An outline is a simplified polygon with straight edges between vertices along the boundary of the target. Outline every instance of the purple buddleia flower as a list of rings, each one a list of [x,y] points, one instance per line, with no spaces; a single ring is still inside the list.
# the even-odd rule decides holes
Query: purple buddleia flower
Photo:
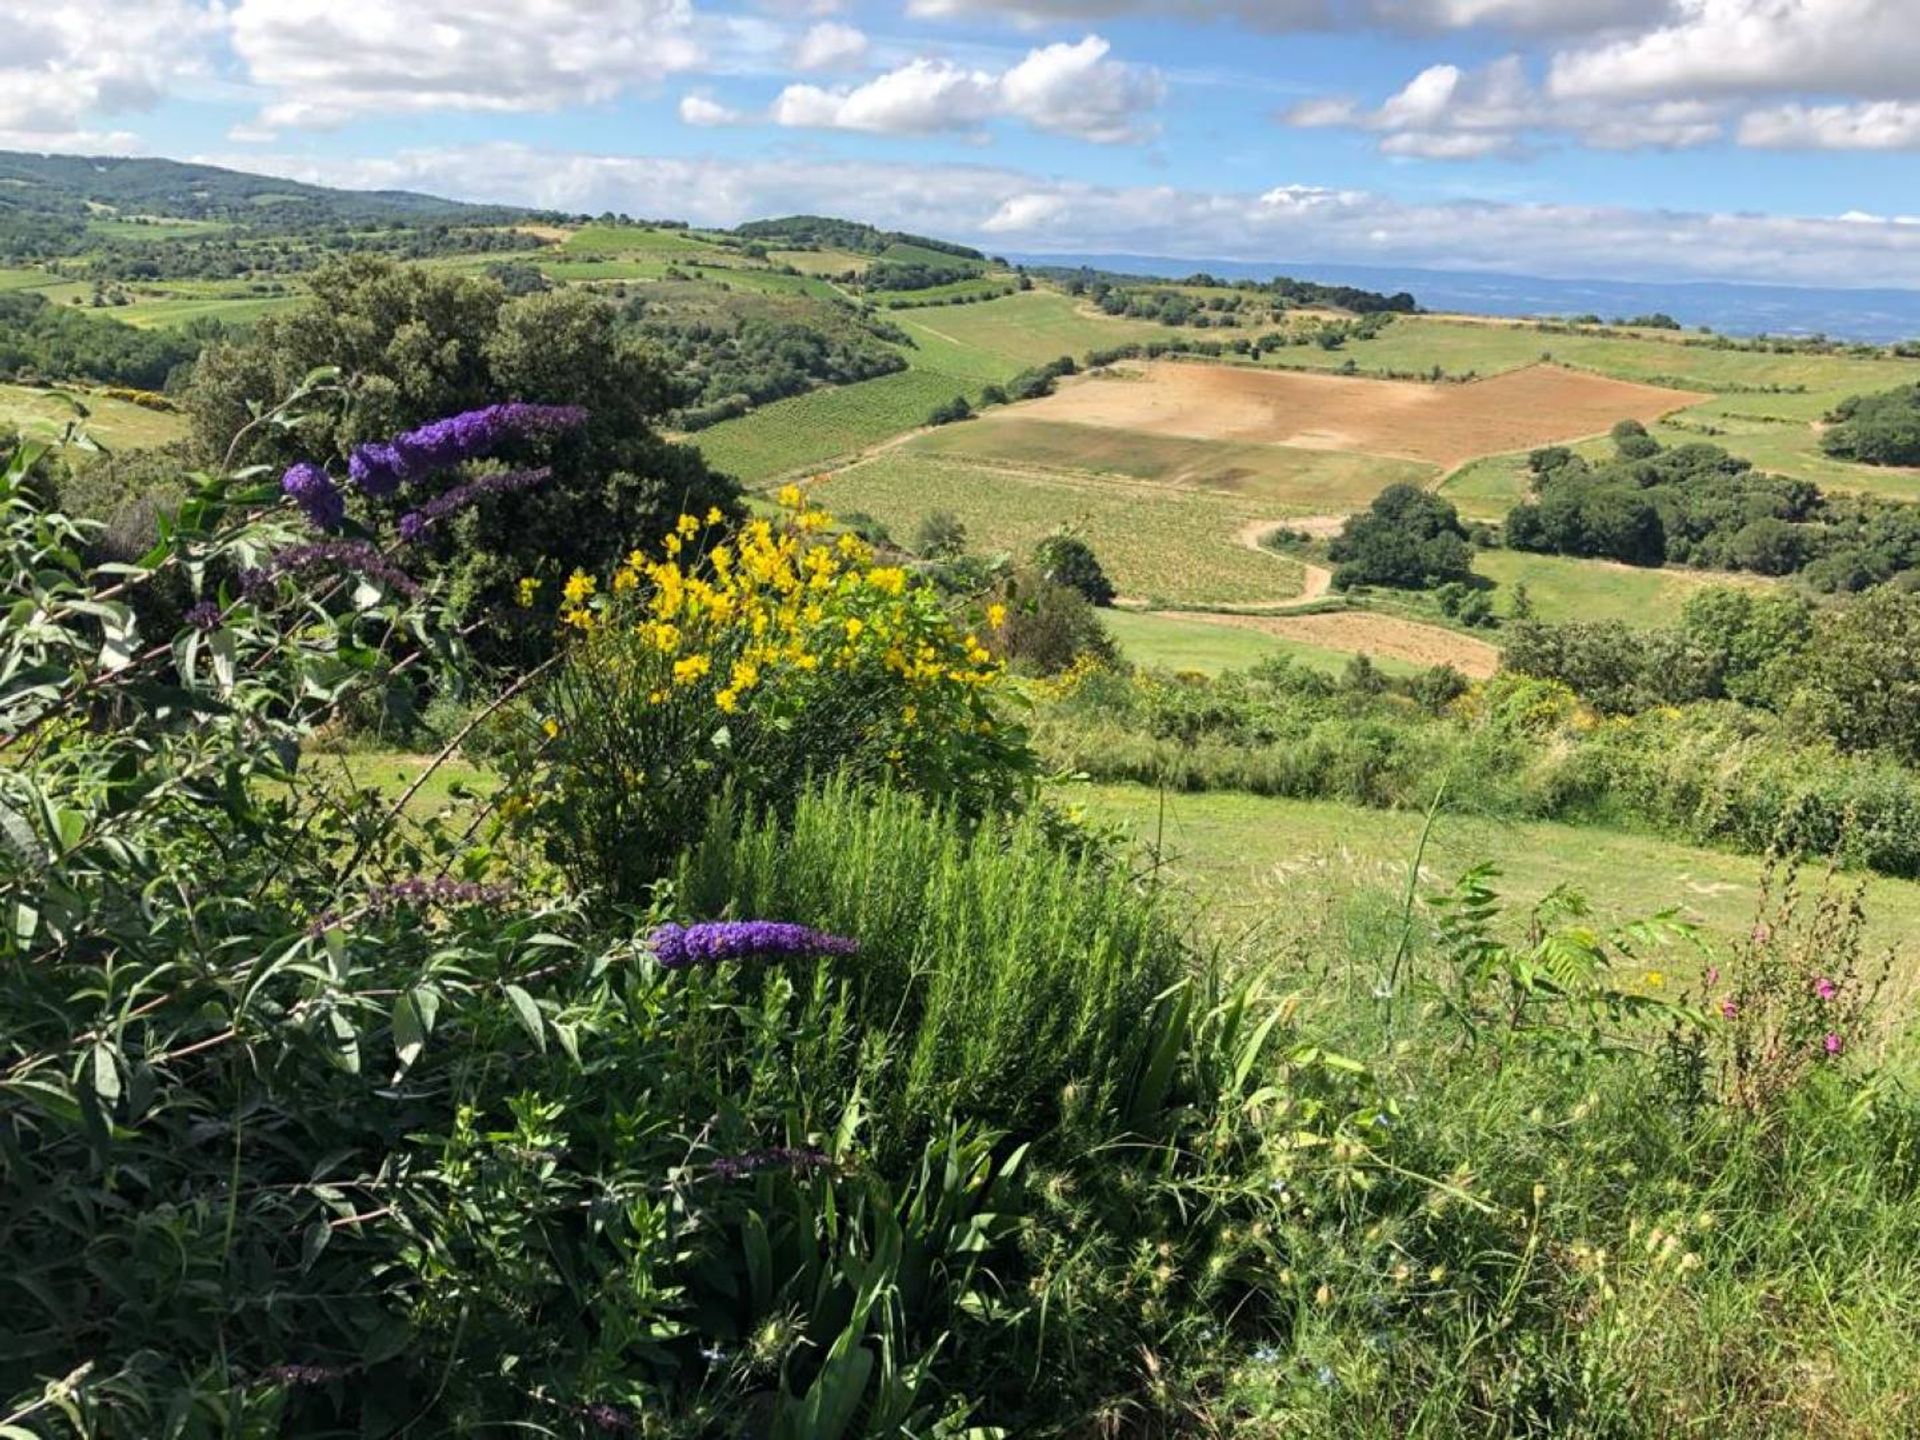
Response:
[[[400,485],[493,453],[512,440],[542,437],[584,425],[588,413],[581,407],[540,405],[515,402],[490,406],[441,419],[393,437],[389,442],[374,442],[356,447],[349,460],[349,473],[358,488],[376,498],[392,494]]]
[[[514,493],[542,483],[550,477],[550,469],[539,469],[489,474],[449,489],[417,509],[402,516],[398,525],[400,536],[409,543],[418,540],[431,525],[468,507],[488,495]]]
[[[736,1179],[762,1170],[783,1169],[799,1173],[806,1173],[831,1165],[830,1157],[818,1150],[787,1147],[775,1148],[717,1159],[711,1165],[711,1173],[722,1179]]]
[[[345,518],[345,499],[331,478],[320,466],[306,461],[289,468],[282,477],[281,489],[303,512],[315,528],[327,531],[337,530]]]
[[[203,631],[212,631],[219,626],[222,616],[222,609],[214,600],[203,600],[190,607],[184,617],[185,623],[193,628]]]
[[[678,970],[696,965],[751,958],[796,959],[824,955],[848,955],[858,952],[858,942],[796,924],[759,920],[732,922],[703,922],[688,926],[667,923],[653,932],[648,944],[663,969]]]
[[[422,593],[419,583],[397,567],[368,542],[356,540],[314,542],[290,547],[276,553],[264,567],[243,572],[240,577],[241,589],[251,598],[261,598],[279,578],[318,569],[341,569],[353,571],[394,591],[412,598]]]

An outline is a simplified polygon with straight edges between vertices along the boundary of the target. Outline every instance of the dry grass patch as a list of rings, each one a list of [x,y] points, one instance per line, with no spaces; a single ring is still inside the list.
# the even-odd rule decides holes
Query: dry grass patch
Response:
[[[1620,380],[1539,364],[1469,384],[1428,384],[1159,361],[1125,379],[1092,378],[1020,409],[1023,418],[1174,436],[1371,454],[1452,466],[1483,455],[1525,450],[1603,432],[1625,417],[1648,422],[1706,398],[1701,394]]]
[[[1324,650],[1386,658],[1423,668],[1447,663],[1470,678],[1483,679],[1495,674],[1500,662],[1500,651],[1491,643],[1442,627],[1366,610],[1293,615],[1187,614],[1178,618],[1197,622],[1250,629]]]

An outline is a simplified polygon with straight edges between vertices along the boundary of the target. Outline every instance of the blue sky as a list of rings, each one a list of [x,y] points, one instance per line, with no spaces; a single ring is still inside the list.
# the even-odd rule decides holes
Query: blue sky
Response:
[[[842,213],[1018,251],[1125,251],[1207,258],[1436,265],[1629,279],[1713,278],[1920,287],[1920,130],[1920,0],[579,0],[419,0],[381,7],[338,0],[0,0],[0,147],[184,156],[334,183],[410,186],[463,197],[724,223],[797,208]]]

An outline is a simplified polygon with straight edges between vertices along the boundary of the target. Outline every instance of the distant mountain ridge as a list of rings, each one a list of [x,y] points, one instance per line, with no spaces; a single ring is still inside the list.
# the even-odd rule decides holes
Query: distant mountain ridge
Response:
[[[349,222],[402,220],[483,223],[490,218],[524,217],[536,212],[515,207],[478,205],[402,190],[345,190],[200,164],[145,157],[93,157],[0,151],[0,214],[83,217],[103,206],[127,215],[154,214],[170,218],[258,222],[266,216],[294,221],[321,218]]]
[[[1007,257],[1032,266],[1079,266],[1159,278],[1177,278],[1202,272],[1224,279],[1268,280],[1282,275],[1384,291],[1411,290],[1425,309],[1523,318],[1593,313],[1609,318],[1666,311],[1689,328],[1705,325],[1728,335],[1826,335],[1839,339],[1881,343],[1920,337],[1920,291],[1889,288],[1804,287],[1734,282],[1646,282],[1549,278],[1506,273],[1304,262],[1250,262],[1111,254],[1025,254]]]

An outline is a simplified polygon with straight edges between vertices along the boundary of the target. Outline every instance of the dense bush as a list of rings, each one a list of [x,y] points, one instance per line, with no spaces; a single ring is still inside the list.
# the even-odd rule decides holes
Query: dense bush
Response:
[[[1422,589],[1471,580],[1473,571],[1467,534],[1454,505],[1413,485],[1399,482],[1386,488],[1374,499],[1369,510],[1349,518],[1341,534],[1331,544],[1328,555],[1336,563],[1333,584],[1342,590],[1360,584]]]
[[[1920,509],[1871,496],[1825,496],[1811,482],[1759,473],[1745,460],[1704,442],[1663,449],[1634,421],[1615,426],[1615,458],[1594,466],[1563,446],[1535,451],[1528,461],[1535,497],[1511,509],[1505,523],[1507,544],[1519,549],[1605,558],[1641,565],[1677,564],[1778,575],[1801,574],[1816,588],[1832,592],[1863,589],[1920,566]]]
[[[175,368],[199,354],[205,334],[142,329],[72,311],[29,291],[0,294],[0,377],[53,381],[88,380],[155,391],[164,386]]]
[[[1166,785],[1179,791],[1229,790],[1400,809],[1424,809],[1444,775],[1451,804],[1481,814],[1619,825],[1760,853],[1780,841],[1824,854],[1835,850],[1891,875],[1920,876],[1920,776],[1890,756],[1848,754],[1798,720],[1726,702],[1657,708],[1609,722],[1564,684],[1518,675],[1497,676],[1436,714],[1416,682],[1384,683],[1378,672],[1341,681],[1271,661],[1246,674],[1212,679],[1076,672],[1031,718],[1035,745],[1049,764],[1103,779]],[[1635,680],[1598,676],[1630,693]]]
[[[1821,439],[1822,449],[1831,456],[1876,465],[1920,466],[1920,387],[1911,385],[1880,393],[1850,397],[1830,412]]]

